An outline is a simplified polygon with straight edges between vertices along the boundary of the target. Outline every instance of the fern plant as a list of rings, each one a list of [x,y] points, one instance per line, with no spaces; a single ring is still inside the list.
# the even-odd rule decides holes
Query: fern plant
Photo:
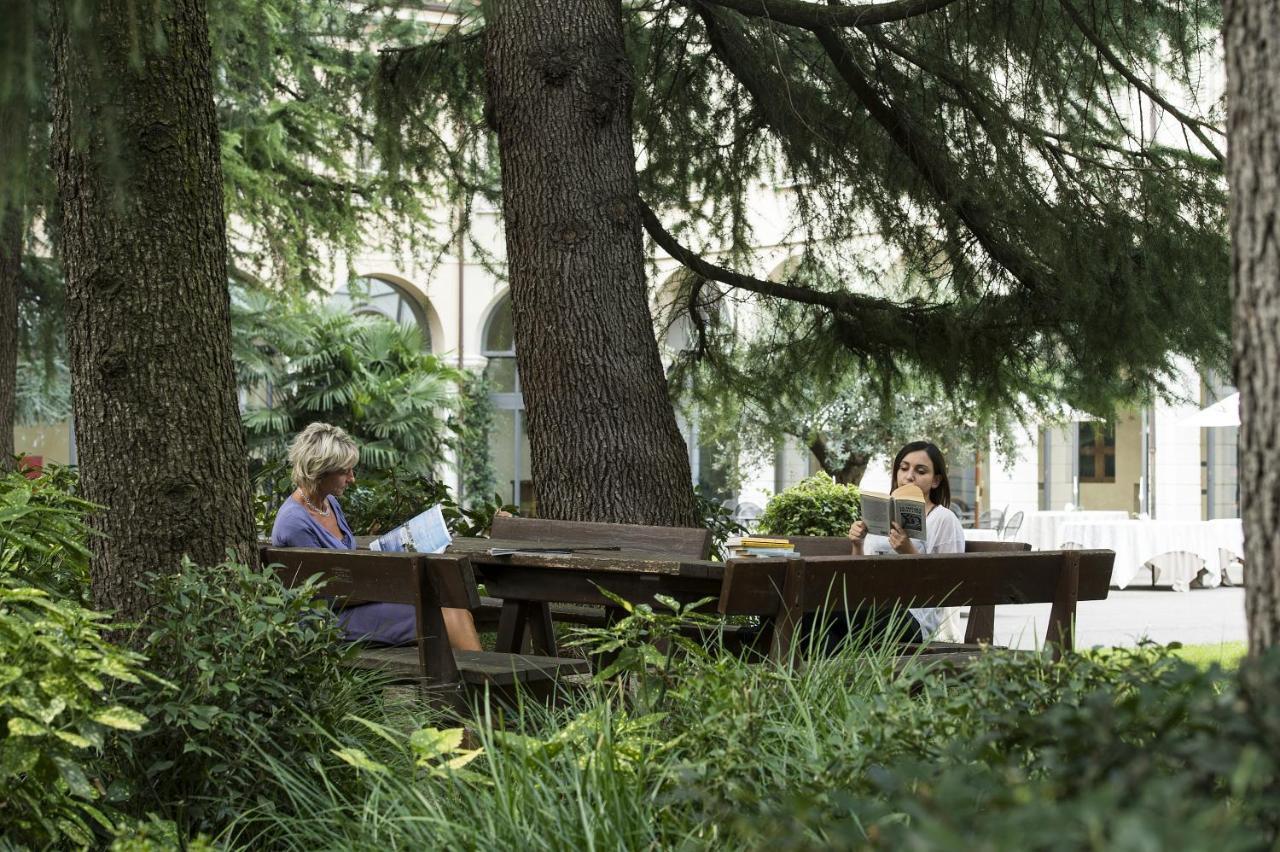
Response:
[[[447,415],[456,408],[461,373],[424,350],[422,338],[414,325],[400,325],[378,316],[354,315],[301,300],[251,293],[241,294],[234,309],[233,338],[239,381],[248,398],[243,418],[253,459],[264,462],[282,457],[291,437],[311,422],[325,421],[345,428],[360,445],[360,464],[367,468],[430,475],[456,437]]]

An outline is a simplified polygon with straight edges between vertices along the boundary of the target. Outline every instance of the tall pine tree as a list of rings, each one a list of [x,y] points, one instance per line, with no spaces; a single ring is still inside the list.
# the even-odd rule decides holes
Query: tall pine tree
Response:
[[[150,602],[138,583],[146,572],[175,569],[184,554],[205,565],[223,559],[229,547],[249,560],[254,543],[243,432],[240,426],[230,348],[229,303],[218,130],[215,121],[206,7],[203,0],[185,0],[148,8],[125,0],[65,1],[54,31],[54,165],[63,217],[61,255],[66,276],[69,347],[83,496],[104,507],[92,521],[101,534],[90,540],[94,603],[127,619],[141,616]]]
[[[746,357],[731,350],[737,338],[714,328],[731,311],[707,311],[695,355],[720,372],[722,385],[775,391],[837,373],[878,379],[883,394],[905,376],[988,410],[1063,402],[1097,412],[1150,396],[1173,373],[1179,355],[1208,366],[1227,363],[1229,312],[1221,104],[1201,94],[1213,77],[1221,9],[1208,0],[1040,0],[916,0],[835,6],[800,0],[643,0],[606,5],[622,27],[633,80],[638,210],[648,237],[726,300],[749,302],[766,318]],[[529,98],[575,97],[610,119],[617,84],[590,72],[601,49],[542,3],[486,3],[478,14],[458,3],[459,24],[414,51],[398,51],[383,64],[384,117],[392,126],[419,126],[435,112],[403,106],[477,97],[480,44],[513,5],[532,17],[539,35],[487,48],[488,106],[502,144],[504,194],[518,336],[528,338],[569,323],[591,329],[567,301],[595,298],[594,283],[545,264],[536,267],[537,287],[560,296],[519,310],[526,246],[535,241],[549,253],[609,222],[608,209],[618,209],[617,228],[634,228],[625,198],[610,207],[573,206],[578,215],[519,220],[510,183],[553,189],[574,182],[578,153],[598,142],[578,125],[585,111],[541,110],[521,127],[575,147],[514,169],[503,136],[503,91],[492,79],[496,67],[527,66]],[[761,262],[751,197],[762,179],[779,186],[794,215],[780,241],[797,247],[784,279],[776,281],[751,273]],[[577,382],[548,383],[527,393],[529,409],[571,410],[594,397]],[[556,513],[581,518],[625,498],[566,481],[555,486],[576,489]],[[535,464],[542,444],[586,445],[592,435],[531,420]],[[612,333],[625,337],[650,335],[649,321],[636,314]],[[664,482],[666,474],[653,462],[627,474]],[[645,361],[649,385],[661,383],[660,368]],[[556,450],[559,463],[589,458]],[[602,171],[617,168],[616,154],[600,162]]]

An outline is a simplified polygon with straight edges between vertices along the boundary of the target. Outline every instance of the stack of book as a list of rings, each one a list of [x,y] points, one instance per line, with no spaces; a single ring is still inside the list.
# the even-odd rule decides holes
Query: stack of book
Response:
[[[726,545],[730,558],[755,557],[790,557],[799,556],[788,539],[784,538],[745,537],[738,538],[729,538]]]

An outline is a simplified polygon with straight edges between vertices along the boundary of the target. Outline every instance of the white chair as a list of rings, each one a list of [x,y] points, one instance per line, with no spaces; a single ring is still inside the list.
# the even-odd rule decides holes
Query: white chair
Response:
[[[1084,550],[1084,545],[1074,542],[1067,541],[1060,544],[1058,549],[1063,550]]]
[[[1143,564],[1143,568],[1152,571],[1152,588],[1156,586],[1158,581],[1163,582],[1167,581],[1174,591],[1185,592],[1190,590],[1191,585],[1205,568],[1205,560],[1197,554],[1187,551],[1169,551],[1153,557]]]
[[[1221,583],[1225,586],[1244,586],[1243,558],[1227,548],[1218,548]]]

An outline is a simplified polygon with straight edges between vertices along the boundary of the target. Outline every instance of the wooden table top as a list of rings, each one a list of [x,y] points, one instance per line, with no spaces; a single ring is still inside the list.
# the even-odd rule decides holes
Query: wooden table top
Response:
[[[724,563],[689,558],[684,556],[635,550],[590,550],[566,553],[526,552],[507,555],[489,555],[490,548],[517,549],[524,547],[544,549],[558,545],[542,542],[523,542],[511,540],[470,538],[455,538],[446,552],[468,554],[475,565],[505,565],[535,568],[548,568],[569,571],[639,574],[659,574],[719,580],[723,577]],[[591,546],[566,542],[563,547],[570,548]]]

